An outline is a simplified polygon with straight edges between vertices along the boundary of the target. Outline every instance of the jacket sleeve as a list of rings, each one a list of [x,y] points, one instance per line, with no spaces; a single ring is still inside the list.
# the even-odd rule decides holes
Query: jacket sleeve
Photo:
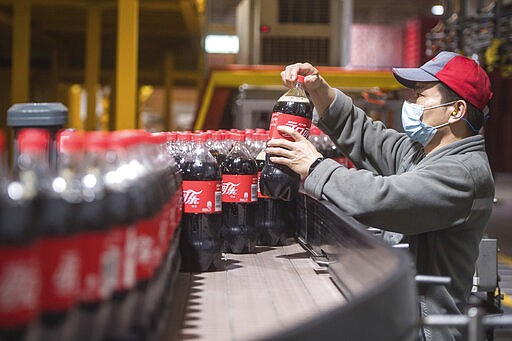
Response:
[[[331,201],[347,214],[353,216],[364,224],[390,231],[408,234],[413,234],[453,227],[465,222],[474,204],[474,182],[470,173],[460,161],[449,159],[435,164],[429,164],[399,175],[383,176],[374,174],[366,170],[347,169],[333,160],[325,160],[318,165],[310,175],[306,178],[304,186],[306,193],[317,199],[325,199]]]
[[[387,129],[382,122],[374,121],[366,115],[364,111],[354,105],[351,98],[336,89],[336,98],[326,112],[322,114],[317,124],[337,145],[345,156],[353,162],[357,168],[369,170],[376,174],[385,175],[395,174],[401,162],[405,157],[418,151],[422,146],[411,140],[404,134],[391,129]]]

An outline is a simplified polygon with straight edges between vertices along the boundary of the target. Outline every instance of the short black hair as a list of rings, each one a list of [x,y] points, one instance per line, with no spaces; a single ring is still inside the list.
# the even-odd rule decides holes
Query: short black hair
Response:
[[[467,113],[466,118],[474,129],[469,129],[476,135],[483,125],[484,121],[484,114],[477,108],[468,101],[462,98],[457,94],[453,90],[443,83],[439,81],[439,88],[442,98],[442,102],[447,103],[445,102],[450,102],[460,100],[464,100],[467,105]]]

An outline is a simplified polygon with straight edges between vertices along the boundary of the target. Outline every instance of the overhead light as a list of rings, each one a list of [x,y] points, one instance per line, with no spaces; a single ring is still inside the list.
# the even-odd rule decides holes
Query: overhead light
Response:
[[[208,53],[233,54],[239,53],[239,40],[238,36],[234,35],[207,35],[205,39],[205,51]]]
[[[444,13],[444,7],[445,6],[437,4],[439,5],[433,5],[431,9],[431,13],[436,16],[442,16]]]

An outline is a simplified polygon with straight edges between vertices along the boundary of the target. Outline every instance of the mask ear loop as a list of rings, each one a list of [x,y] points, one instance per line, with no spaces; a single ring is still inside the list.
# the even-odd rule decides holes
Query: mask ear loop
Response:
[[[476,134],[479,132],[466,118],[462,117],[460,119],[466,122],[472,131]],[[457,115],[457,109],[456,109],[450,114],[453,116]],[[487,108],[487,112],[488,112],[488,108],[486,107]],[[484,115],[484,119],[485,121],[485,117]],[[485,112],[485,109],[484,110]]]
[[[469,126],[472,131],[476,134],[480,131],[476,129],[475,128],[467,119],[462,117],[461,120],[465,121]]]
[[[485,106],[484,110],[483,111],[483,116],[484,122],[487,122],[490,118],[490,111],[488,106]]]

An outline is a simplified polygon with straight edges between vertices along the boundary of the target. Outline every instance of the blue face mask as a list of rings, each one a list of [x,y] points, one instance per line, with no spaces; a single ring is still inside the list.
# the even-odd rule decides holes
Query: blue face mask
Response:
[[[413,140],[425,146],[430,142],[436,133],[437,129],[448,125],[449,122],[433,127],[421,121],[424,111],[426,110],[449,105],[455,103],[456,101],[429,107],[424,107],[424,106],[404,101],[402,109],[402,123],[405,133]]]

